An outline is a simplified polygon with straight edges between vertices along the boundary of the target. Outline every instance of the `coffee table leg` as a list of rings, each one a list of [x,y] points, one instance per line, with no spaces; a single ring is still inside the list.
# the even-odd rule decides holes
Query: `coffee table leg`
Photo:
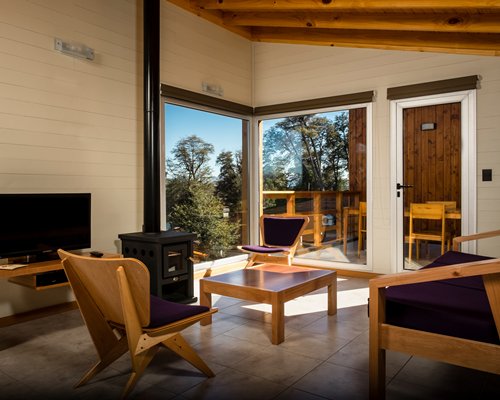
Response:
[[[336,279],[327,287],[328,295],[328,315],[335,315],[337,312],[337,284]]]
[[[272,344],[279,344],[284,341],[284,304],[277,296],[273,296],[272,301]]]
[[[205,306],[209,308],[211,308],[212,304],[212,294],[209,292],[205,292],[204,289],[204,283],[202,279],[200,281],[200,305]],[[212,317],[211,315],[207,317],[200,320],[200,324],[203,325],[208,325],[212,323]]]

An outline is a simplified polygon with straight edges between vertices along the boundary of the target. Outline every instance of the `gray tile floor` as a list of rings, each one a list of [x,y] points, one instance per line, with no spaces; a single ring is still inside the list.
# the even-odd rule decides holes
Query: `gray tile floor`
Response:
[[[216,373],[214,378],[208,379],[187,363],[165,349],[161,349],[129,397],[136,399],[214,399],[218,400],[273,399],[279,400],[368,399],[368,321],[366,307],[368,292],[366,280],[340,277],[338,283],[338,315],[326,316],[326,292],[321,290],[287,303],[285,310],[286,315],[285,342],[277,346],[270,344],[271,324],[268,306],[244,302],[226,297],[214,296],[214,303],[219,309],[211,326],[202,327],[198,324],[187,329],[184,335]],[[130,369],[129,358],[125,355],[83,387],[76,389],[71,388],[95,359],[95,351],[78,311],[72,311],[0,329],[0,399],[118,399],[127,380]],[[396,353],[389,351],[387,370],[387,396],[388,400],[405,399],[500,399],[500,376],[488,374]]]

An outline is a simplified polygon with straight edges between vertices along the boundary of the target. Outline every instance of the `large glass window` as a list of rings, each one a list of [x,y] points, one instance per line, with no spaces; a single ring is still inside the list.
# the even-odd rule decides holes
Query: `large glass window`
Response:
[[[195,260],[199,263],[242,254],[235,247],[247,240],[246,183],[247,175],[246,149],[245,145],[249,122],[245,120],[173,104],[165,103],[166,210],[167,229],[176,229],[196,233],[198,237],[195,243]]]
[[[302,238],[301,245],[296,254],[296,262],[301,260],[366,264],[366,203],[367,199],[366,182],[366,108],[361,108],[311,114],[290,116],[262,121],[263,147],[262,179],[263,183],[262,201],[264,214],[308,215],[310,220]]]

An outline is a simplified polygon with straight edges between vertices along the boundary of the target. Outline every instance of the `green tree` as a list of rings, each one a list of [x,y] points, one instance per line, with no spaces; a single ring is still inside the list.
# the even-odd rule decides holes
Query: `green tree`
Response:
[[[172,172],[174,176],[184,178],[188,181],[200,181],[198,182],[208,181],[211,177],[212,171],[208,163],[210,159],[210,155],[214,153],[214,146],[206,142],[201,138],[195,135],[191,135],[178,141],[172,152],[173,157],[172,168]]]
[[[231,214],[234,215],[240,210],[241,206],[241,157],[236,154],[234,158],[232,151],[222,151],[217,157],[216,163],[220,168],[220,172],[215,187],[215,193],[222,201],[224,205],[229,207]]]
[[[174,226],[179,227],[183,230],[195,233],[198,235],[199,244],[198,249],[202,252],[208,254],[210,259],[215,259],[226,256],[228,250],[234,246],[237,235],[238,226],[222,216],[223,205],[217,197],[213,195],[213,189],[209,190],[206,184],[199,182],[191,181],[184,189],[181,199],[177,203],[173,205],[169,220]]]
[[[333,128],[327,137],[325,145],[327,150],[328,156],[324,165],[324,171],[327,186],[330,187],[335,188],[335,190],[348,190],[349,184],[348,170],[349,160],[349,115],[346,111],[342,113],[337,114],[333,123]]]
[[[340,113],[333,122],[327,118],[314,115],[306,115],[289,117],[285,118],[266,131],[264,135],[264,150],[263,154],[264,166],[264,176],[271,180],[264,183],[265,188],[277,186],[282,186],[284,178],[287,182],[286,189],[305,190],[340,190],[345,186],[344,182],[347,177],[348,120],[345,125],[347,113]]]
[[[223,205],[220,199],[214,195],[214,185],[211,180],[212,171],[208,163],[214,147],[196,135],[192,135],[186,138],[181,139],[171,151],[173,158],[167,159],[166,170],[167,170],[166,185],[167,219],[173,228],[179,228],[184,231],[197,233],[199,241],[199,250],[209,255],[211,259],[221,258],[236,244],[236,237],[237,225],[223,217]]]

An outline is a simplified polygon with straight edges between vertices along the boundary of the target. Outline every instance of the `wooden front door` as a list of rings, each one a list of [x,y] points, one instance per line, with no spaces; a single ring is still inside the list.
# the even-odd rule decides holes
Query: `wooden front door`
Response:
[[[461,206],[461,102],[409,108],[403,109],[403,174],[404,184],[411,187],[402,190],[404,209],[408,210],[411,203],[425,203],[431,201],[455,201],[458,210]],[[460,221],[447,221],[447,230],[455,235],[460,234]],[[419,229],[429,229],[438,228],[435,222],[420,221]],[[405,218],[404,228],[405,238],[408,233],[408,219]],[[439,254],[427,252],[427,258],[431,259]],[[408,244],[405,245],[404,255],[408,254]],[[425,264],[425,258],[418,264]]]

